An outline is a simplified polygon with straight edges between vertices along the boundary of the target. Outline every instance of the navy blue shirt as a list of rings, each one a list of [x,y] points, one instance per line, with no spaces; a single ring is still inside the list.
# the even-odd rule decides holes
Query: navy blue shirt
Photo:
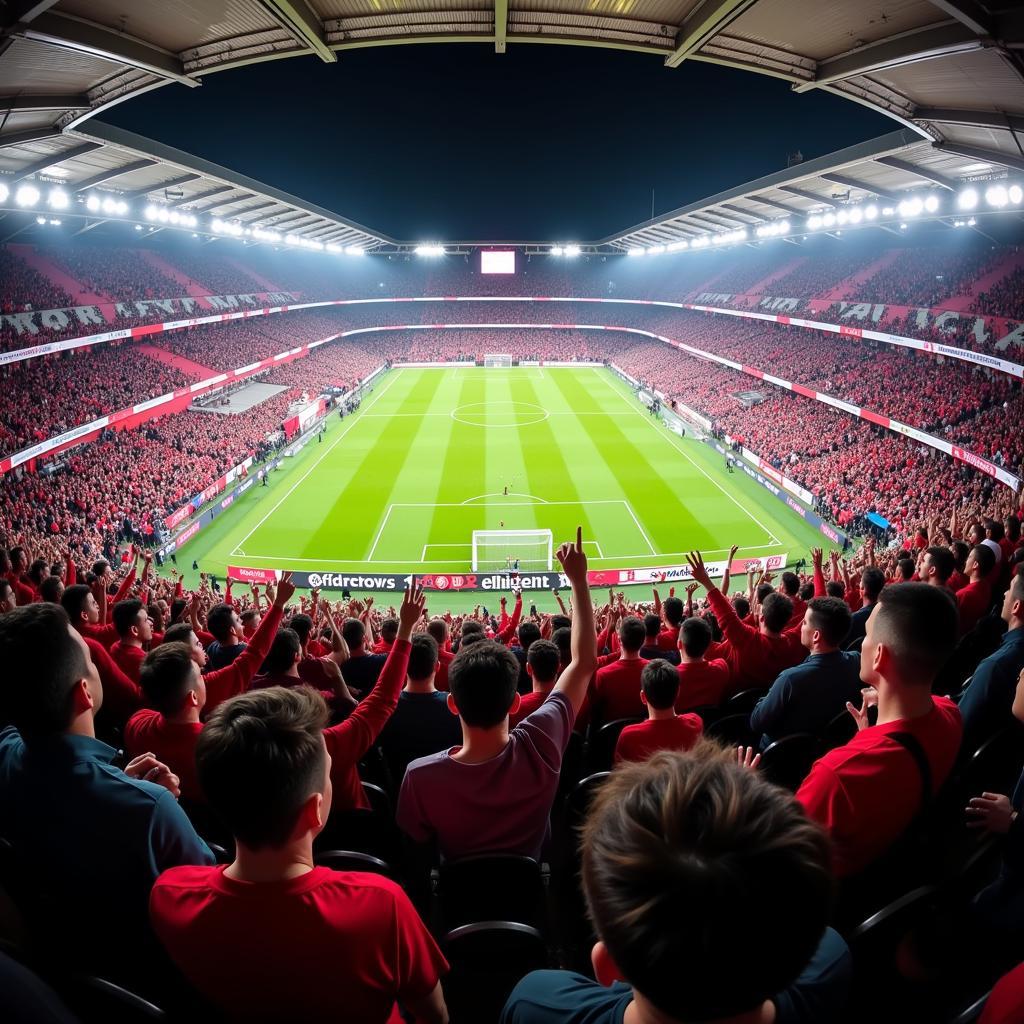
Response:
[[[228,666],[246,649],[247,643],[242,643],[231,645],[225,645],[215,639],[206,650],[208,661],[206,667],[208,671],[215,671]]]
[[[182,865],[212,865],[216,860],[170,792],[158,784],[130,778],[112,764],[117,751],[94,738],[60,733],[27,746],[15,728],[9,726],[0,731],[0,834],[9,840],[49,896],[60,922],[59,935],[82,958],[99,951],[109,960],[117,957],[115,950],[134,951],[148,933],[148,901],[153,882],[165,868]]]
[[[678,666],[681,661],[681,656],[678,648],[668,649],[659,647],[657,644],[646,644],[639,650],[639,656],[644,659],[648,660],[661,659],[667,661],[673,665]]]
[[[866,637],[866,623],[876,602],[871,604],[865,604],[852,614],[850,630],[843,642],[844,647],[848,645],[859,638]]]
[[[997,651],[980,662],[959,701],[963,725],[962,752],[969,757],[990,736],[1015,721],[1011,710],[1019,674],[1024,665],[1024,626],[1005,633]]]
[[[403,691],[399,697],[398,705],[380,733],[378,741],[388,762],[394,783],[400,783],[410,762],[463,743],[460,718],[448,709],[447,693],[435,691],[431,693],[412,693]]]
[[[761,749],[766,749],[771,742],[796,733],[820,734],[833,718],[845,709],[846,701],[860,705],[860,652],[835,651],[823,654],[813,654],[800,664],[784,670],[776,679],[766,696],[759,701],[751,714],[750,725],[753,732],[762,734]]]
[[[361,691],[369,691],[374,687],[387,659],[387,654],[364,654],[349,658],[341,667],[342,676],[347,685]]]
[[[572,971],[541,970],[527,975],[512,991],[501,1016],[501,1024],[622,1024],[626,1009],[633,999],[632,986],[620,982],[607,987]],[[776,1024],[831,1024],[842,1016],[852,978],[852,961],[846,943],[834,930],[827,928],[817,950],[799,978],[772,999],[776,1007]],[[679,985],[688,984],[684,965],[679,965]]]

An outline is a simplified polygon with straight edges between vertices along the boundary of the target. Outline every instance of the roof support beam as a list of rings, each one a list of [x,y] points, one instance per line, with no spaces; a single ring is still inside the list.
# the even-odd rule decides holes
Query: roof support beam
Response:
[[[508,9],[508,0],[494,0],[495,42],[495,53],[506,53],[507,35]]]
[[[834,208],[838,205],[829,197],[824,197],[814,193],[792,185],[778,185],[775,187],[781,190],[799,196],[817,204],[829,206]]]
[[[12,147],[46,139],[60,137],[62,131],[52,126],[30,129],[0,134],[0,148]]]
[[[56,4],[57,0],[16,0],[7,5],[8,9],[4,22],[9,25],[18,22],[27,23],[33,20]]]
[[[709,224],[717,228],[735,228],[741,226],[745,226],[743,222],[717,213],[717,211],[703,211],[691,213],[690,217],[701,222]]]
[[[900,197],[890,191],[849,176],[839,173],[823,173],[819,177],[840,185],[864,191],[890,201],[898,201]]]
[[[187,197],[185,197],[170,204],[168,208],[173,209],[195,202],[199,202],[217,195],[234,190],[234,186],[224,185]]]
[[[944,188],[954,191],[959,187],[957,182],[934,170],[913,164],[898,157],[887,156],[878,158],[875,162],[924,178]]]
[[[804,212],[797,207],[783,203],[761,196],[753,195],[749,197],[751,201],[772,207],[783,211],[791,215],[803,215]]]
[[[310,48],[324,63],[332,63],[338,61],[335,52],[331,50],[327,42],[323,24],[318,16],[305,0],[261,0],[261,4],[272,17],[283,27],[303,46]]]
[[[720,207],[734,212],[745,218],[749,218],[748,223],[763,223],[765,219],[764,215],[751,211],[747,210],[729,203],[723,203]]]
[[[254,194],[249,192],[244,192],[227,198],[216,199],[209,203],[205,203],[200,207],[195,207],[192,212],[199,213],[215,210],[219,207],[231,205],[237,202],[241,202],[254,197]],[[236,191],[236,189],[229,186],[219,191],[223,192],[232,191]],[[200,197],[195,197],[189,202],[193,201]],[[212,196],[212,191],[206,194]]]
[[[102,147],[99,143],[84,143],[75,147],[56,154],[50,154],[15,172],[12,181],[18,181],[64,162],[84,155]]]
[[[727,27],[730,22],[754,5],[758,0],[703,0],[686,18],[677,32],[674,51],[667,55],[664,62],[667,67],[676,67],[716,35]]]
[[[254,216],[258,219],[259,216],[269,210],[277,208],[282,204],[275,201],[247,208],[236,212],[233,216],[239,219],[250,216]]]
[[[914,120],[928,121],[932,123],[984,127],[999,130],[1019,131],[1024,132],[1024,116],[996,111],[981,111],[922,106],[916,107],[912,116]]]
[[[977,35],[982,36],[991,36],[995,34],[992,19],[974,0],[930,0],[932,5],[959,22]]]
[[[153,193],[154,192],[167,190],[200,178],[201,176],[195,173],[190,173],[181,175],[171,179],[154,185],[141,188],[125,193],[125,198],[135,198]]]
[[[48,12],[41,15],[28,25],[15,26],[14,34],[113,62],[131,66],[169,81],[174,81],[193,88],[202,84],[185,73],[182,61],[174,54],[133,37],[80,18],[58,13]]]
[[[792,86],[797,93],[826,85],[832,85],[856,77],[917,62],[980,49],[986,44],[972,31],[957,21],[911,30],[858,48],[841,55],[819,62],[814,79]]]
[[[969,158],[973,160],[986,162],[995,165],[1001,164],[1024,172],[1024,157],[953,142],[942,142],[933,144],[933,149],[939,151]]]
[[[0,97],[0,110],[9,111],[41,111],[50,110],[87,109],[91,106],[86,94],[76,94],[62,95],[54,94],[52,95],[24,95]]]
[[[95,186],[104,182],[128,173],[151,166],[158,161],[149,158],[135,160],[123,166],[102,171],[79,182],[69,184],[74,191],[79,192]]]

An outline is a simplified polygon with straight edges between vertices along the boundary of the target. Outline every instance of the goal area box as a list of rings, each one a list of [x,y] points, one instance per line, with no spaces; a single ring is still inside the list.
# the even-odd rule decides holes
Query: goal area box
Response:
[[[517,531],[507,530],[474,530],[472,534],[472,571],[477,572],[552,570],[553,564],[553,535],[550,529]]]
[[[483,363],[484,367],[495,368],[511,368],[513,365],[513,356],[509,354],[485,354],[483,357]]]

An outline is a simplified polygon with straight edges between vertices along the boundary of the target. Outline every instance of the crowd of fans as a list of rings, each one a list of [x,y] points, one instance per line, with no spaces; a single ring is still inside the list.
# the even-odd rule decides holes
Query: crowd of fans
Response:
[[[10,313],[66,307],[74,304],[72,298],[65,290],[37,271],[8,248],[0,245],[0,313]]]
[[[63,269],[83,286],[83,294],[92,293],[116,302],[177,297],[183,294],[182,286],[155,267],[136,249],[112,247],[61,246],[41,251],[45,257]],[[74,304],[80,304],[85,300],[76,295]]]

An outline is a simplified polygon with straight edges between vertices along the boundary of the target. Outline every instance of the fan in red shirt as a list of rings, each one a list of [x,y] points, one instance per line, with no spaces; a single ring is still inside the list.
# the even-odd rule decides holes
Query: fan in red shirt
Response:
[[[671,651],[676,649],[680,627],[684,618],[684,605],[681,599],[673,595],[666,599],[664,603],[660,602],[660,597],[656,588],[654,592],[655,604],[655,611],[660,612],[666,624],[664,629],[657,635],[657,645],[660,649]]]
[[[861,680],[868,686],[861,709],[847,705],[860,730],[850,742],[831,751],[816,762],[796,795],[810,817],[820,822],[832,835],[836,875],[842,878],[860,872],[880,856],[902,834],[947,778],[958,754],[962,733],[960,711],[949,698],[931,696],[932,682],[956,643],[957,612],[953,596],[944,588],[909,582],[898,587],[886,587],[869,615],[861,653]],[[868,725],[868,707],[877,701],[878,724]]]
[[[730,671],[727,663],[721,659],[706,660],[705,655],[712,642],[711,628],[702,618],[690,617],[683,622],[679,637],[679,646],[681,661],[676,670],[679,678],[679,688],[675,707],[678,711],[709,705],[719,704],[723,700],[730,683]]]
[[[313,866],[313,840],[322,830],[332,807],[331,758],[323,738],[327,705],[312,688],[271,688],[236,696],[216,709],[200,736],[196,752],[199,779],[211,805],[235,836],[236,857],[229,866],[171,868],[158,877],[150,896],[150,914],[156,934],[189,982],[205,997],[234,1018],[250,1020],[402,1022],[399,1004],[424,1024],[445,1024],[447,1013],[439,979],[449,966],[400,886],[383,876]]]
[[[111,657],[125,675],[138,684],[141,667],[146,656],[148,646],[153,638],[153,623],[145,606],[137,598],[119,602],[113,608],[113,623],[119,638],[110,648]]]
[[[399,621],[393,617],[388,617],[382,620],[380,627],[380,636],[373,648],[373,653],[389,653],[391,649],[398,632]]]
[[[540,639],[532,642],[527,652],[526,671],[532,682],[532,690],[521,697],[518,709],[509,715],[509,729],[513,728],[541,706],[551,692],[558,678],[560,663],[560,654],[556,645],[550,641]]]
[[[444,618],[433,618],[428,625],[427,630],[437,643],[438,651],[438,664],[434,682],[435,690],[447,692],[449,688],[448,679],[448,668],[454,658],[451,648],[448,625]]]
[[[694,581],[705,588],[710,605],[725,636],[725,643],[719,648],[729,667],[731,679],[730,688],[769,686],[781,671],[800,663],[807,655],[800,642],[799,627],[785,629],[792,616],[792,603],[788,598],[775,592],[769,593],[761,604],[759,626],[749,625],[741,621],[732,605],[711,580],[700,552],[691,552],[688,556]]]
[[[671,750],[688,751],[701,738],[704,723],[697,714],[676,715],[675,706],[677,702],[680,680],[676,667],[661,659],[654,659],[645,666],[641,675],[641,699],[648,712],[648,721],[625,727],[620,734],[615,749],[615,762],[628,761],[645,761],[658,750]]]
[[[591,691],[591,710],[594,722],[598,725],[622,718],[641,717],[644,713],[644,707],[640,699],[640,679],[643,668],[649,662],[639,657],[639,651],[644,644],[645,632],[643,621],[635,616],[626,616],[619,624],[618,635],[620,656],[610,655],[598,659],[599,666]]]
[[[971,550],[966,565],[966,573],[969,580],[968,584],[956,592],[955,597],[959,613],[959,636],[963,636],[972,630],[991,607],[992,603],[991,587],[988,581],[996,562],[994,553],[988,546],[979,545]]]
[[[125,751],[149,752],[162,751],[162,759],[179,776],[182,796],[195,802],[204,800],[195,773],[195,745],[203,727],[201,717],[229,698],[246,690],[268,652],[280,622],[284,607],[296,590],[287,572],[279,583],[274,603],[243,653],[228,666],[203,676],[200,671],[207,663],[207,654],[189,625],[181,622],[169,628],[163,643],[147,656],[143,664],[140,680],[149,707],[136,712],[127,723],[124,734]]]

